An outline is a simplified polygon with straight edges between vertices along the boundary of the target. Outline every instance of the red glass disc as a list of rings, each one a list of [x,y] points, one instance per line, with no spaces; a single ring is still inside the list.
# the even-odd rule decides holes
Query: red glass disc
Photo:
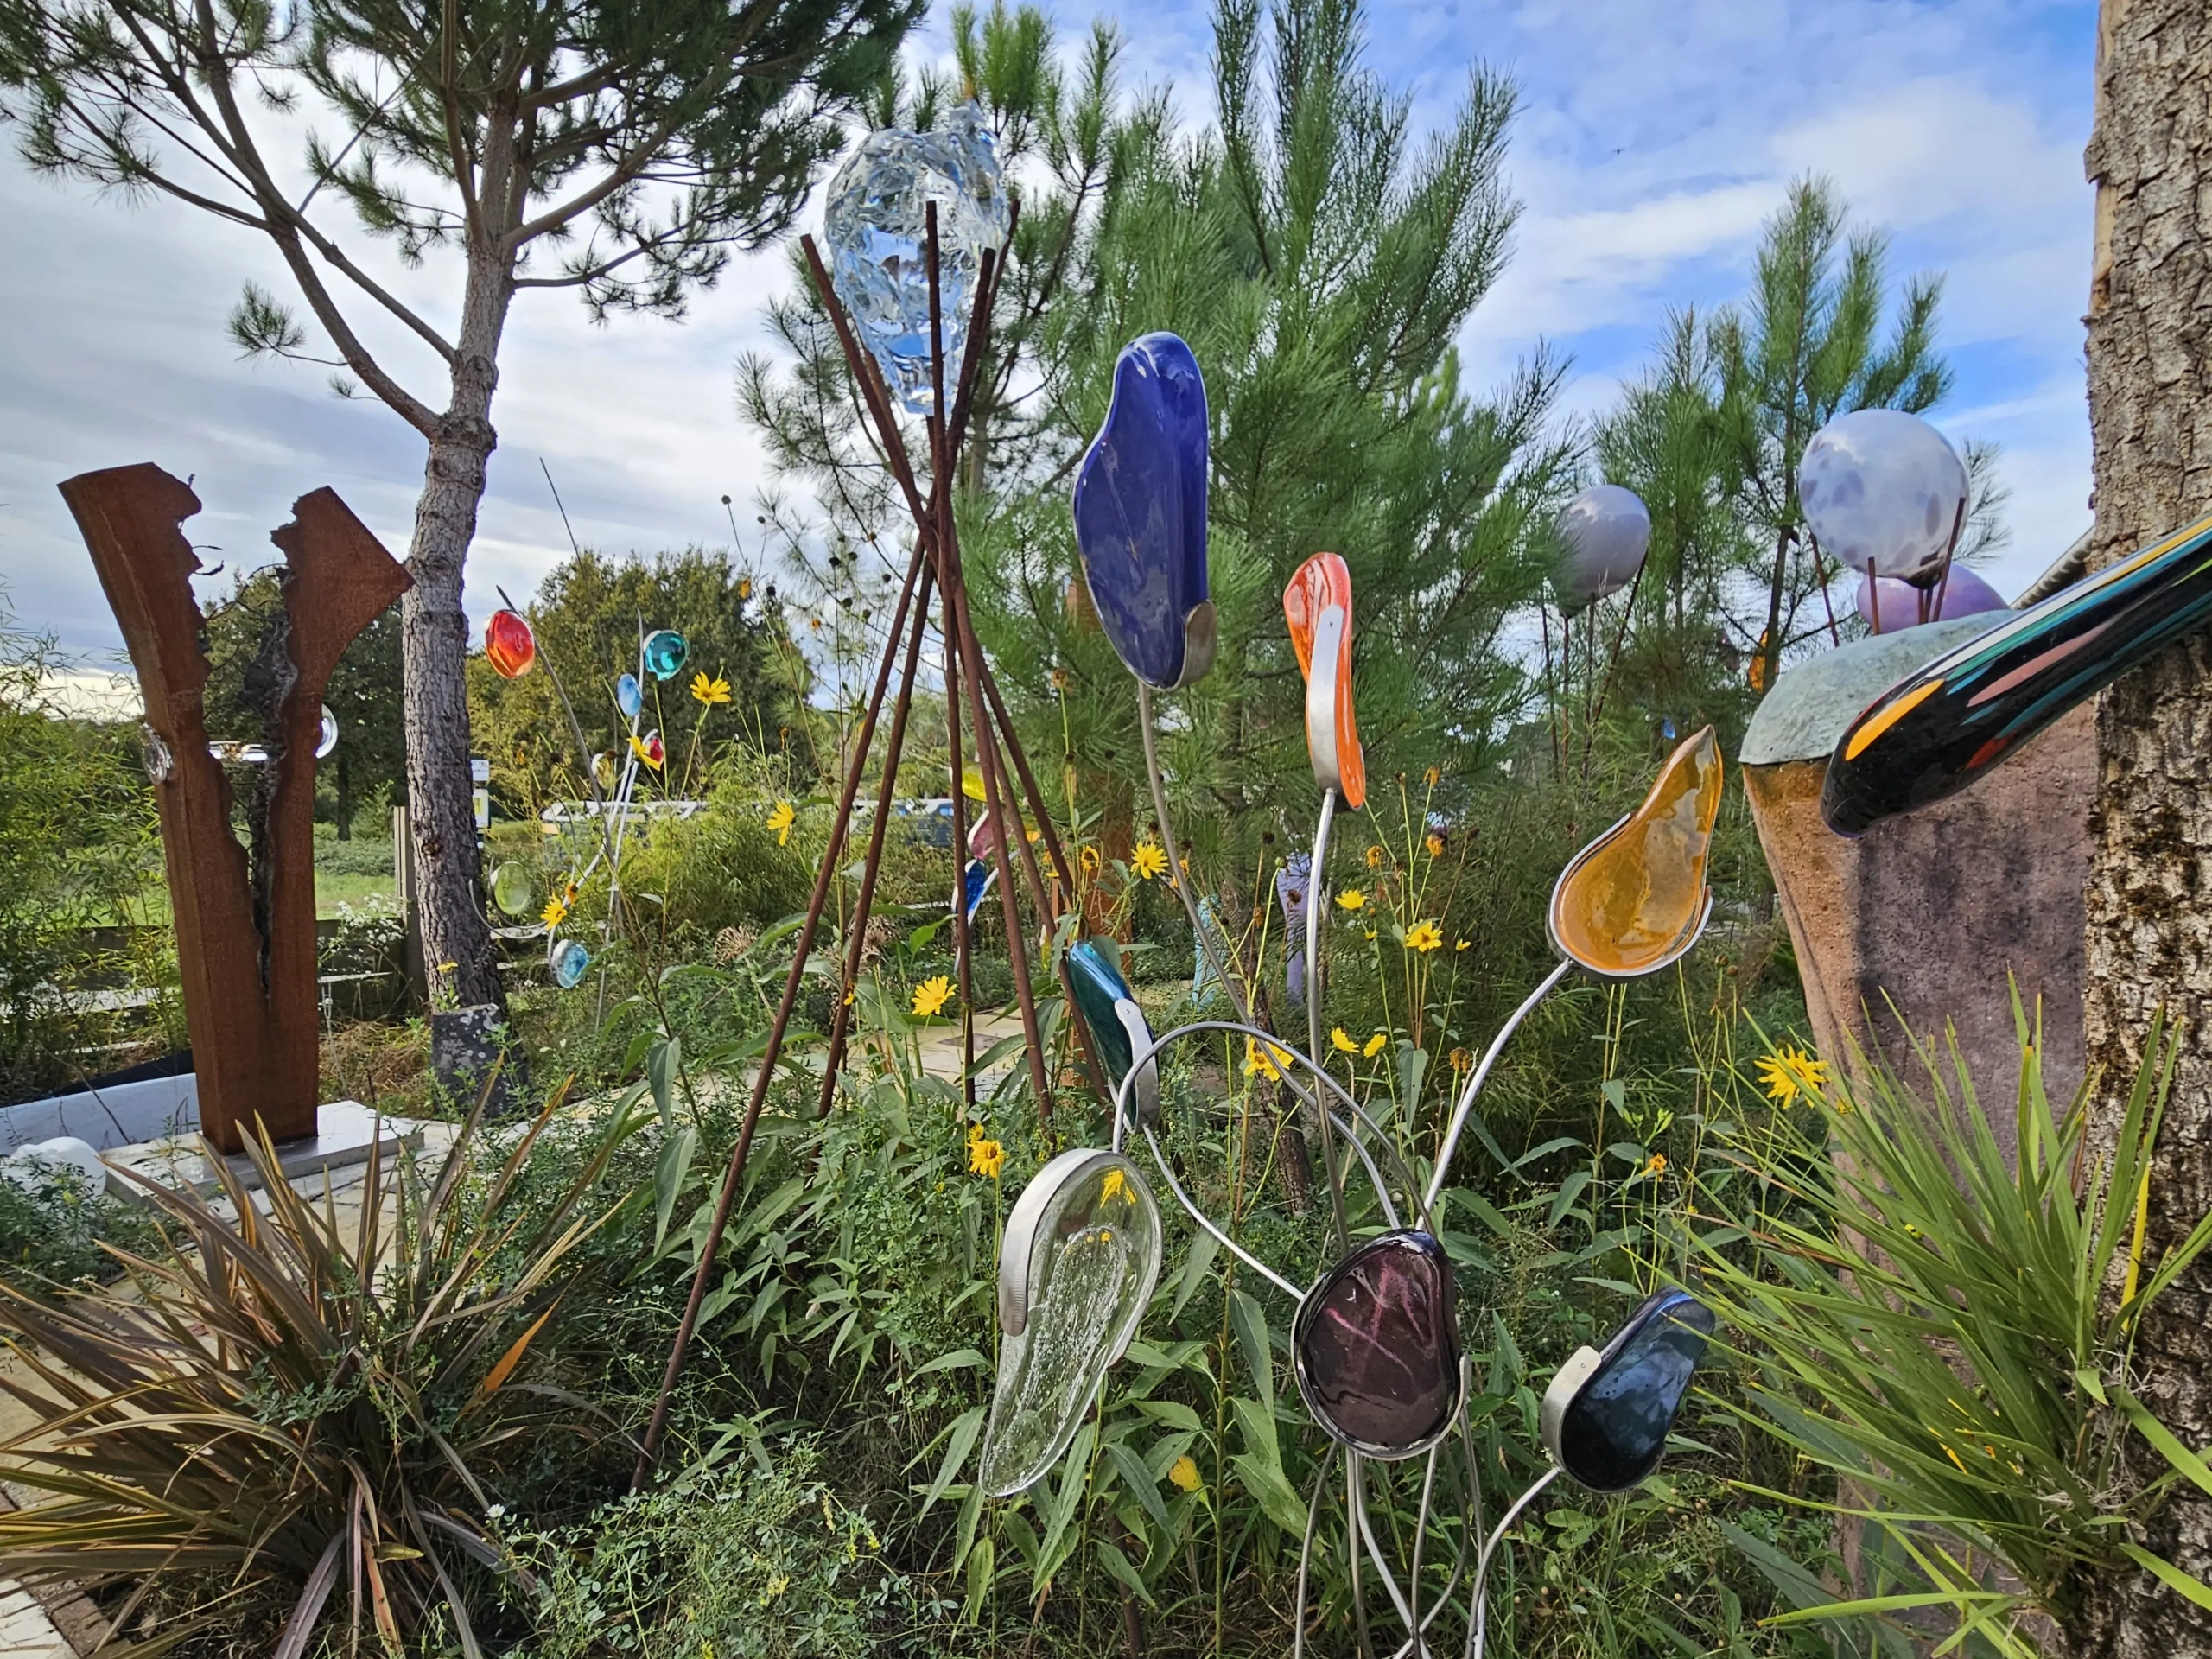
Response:
[[[486,658],[494,671],[505,678],[514,679],[528,673],[535,664],[537,646],[527,620],[512,610],[503,609],[494,613],[487,623],[485,639]]]

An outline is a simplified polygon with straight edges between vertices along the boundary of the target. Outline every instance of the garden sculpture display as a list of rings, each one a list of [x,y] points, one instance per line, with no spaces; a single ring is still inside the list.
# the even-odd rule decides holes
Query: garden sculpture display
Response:
[[[991,863],[1022,1027],[1027,1079],[1048,1126],[1052,1099],[1030,966],[1034,943],[1050,950],[1062,911],[1077,891],[1073,871],[973,629],[952,501],[979,364],[987,352],[1004,249],[1018,219],[981,111],[971,102],[955,110],[947,131],[878,130],[861,141],[831,181],[823,226],[829,259],[811,235],[800,239],[816,295],[828,317],[879,449],[912,518],[915,537],[879,667],[854,737],[822,860],[736,1141],[725,1170],[633,1478],[641,1485],[651,1471],[798,999],[868,766],[880,764],[880,784],[852,910],[845,918],[840,983],[856,985],[934,593],[941,604],[940,645],[951,775],[964,785],[973,756]],[[963,1087],[972,1104],[975,1074],[967,870],[957,859],[950,909],[963,1031]],[[820,1090],[824,1111],[833,1097],[851,1016],[850,997],[835,997]],[[966,787],[951,791],[953,847],[970,847]],[[919,416],[926,469],[918,471],[895,408]],[[888,695],[891,717],[880,753],[875,743]],[[1054,964],[1066,989],[1071,967],[1064,952]],[[1035,920],[1033,935],[1020,914],[1025,896]],[[1088,1051],[1089,1029],[1077,1020],[1074,1033]]]
[[[1141,1136],[1158,1177],[1198,1228],[1294,1302],[1290,1353],[1300,1399],[1333,1445],[1313,1492],[1301,1558],[1294,1651],[1302,1651],[1307,1567],[1336,1451],[1344,1452],[1346,1544],[1363,1651],[1370,1645],[1361,1583],[1371,1562],[1407,1634],[1399,1653],[1428,1653],[1427,1631],[1472,1566],[1468,1652],[1482,1653],[1488,1573],[1504,1531],[1562,1469],[1598,1491],[1625,1490],[1653,1471],[1713,1320],[1710,1312],[1679,1291],[1654,1296],[1601,1351],[1586,1350],[1563,1370],[1544,1403],[1544,1439],[1554,1463],[1485,1537],[1470,1430],[1464,1434],[1458,1553],[1446,1591],[1422,1611],[1421,1560],[1444,1448],[1462,1423],[1470,1390],[1451,1269],[1434,1219],[1458,1138],[1507,1038],[1573,966],[1612,979],[1658,971],[1691,948],[1711,912],[1705,869],[1721,793],[1721,758],[1710,728],[1677,746],[1642,804],[1584,849],[1558,878],[1548,915],[1561,962],[1500,1030],[1452,1109],[1425,1188],[1359,1103],[1312,1056],[1320,1051],[1318,932],[1331,830],[1338,804],[1362,806],[1366,785],[1352,691],[1351,577],[1342,558],[1323,552],[1300,567],[1284,594],[1286,620],[1302,673],[1309,757],[1321,798],[1314,846],[1278,897],[1304,928],[1308,1050],[1301,1052],[1241,1017],[1191,1021],[1154,1039],[1107,940],[1084,940],[1068,951],[1074,1004],[1116,1087],[1111,1146],[1065,1151],[1038,1173],[1018,1200],[1001,1239],[998,1288],[1001,1352],[977,1471],[985,1496],[1008,1498],[1041,1481],[1070,1446],[1112,1365],[1133,1340],[1160,1274],[1164,1241],[1156,1203],[1125,1139]],[[1157,1055],[1175,1042],[1211,1033],[1243,1036],[1321,1127],[1338,1261],[1309,1286],[1300,1286],[1249,1251],[1192,1199],[1159,1142]],[[1186,683],[1195,617],[1205,594],[1203,543],[1181,519],[1184,474],[1199,443],[1140,445],[1126,435],[1154,364],[1187,359],[1154,334],[1122,354],[1114,409],[1077,489],[1077,540],[1101,622],[1137,680],[1149,746],[1151,688]],[[1367,1513],[1367,1463],[1427,1459],[1412,1560],[1401,1573],[1386,1558]],[[1344,1197],[1338,1142],[1366,1175],[1385,1230],[1354,1244]],[[1414,1215],[1402,1216],[1393,1194],[1420,1195]],[[1157,805],[1166,817],[1157,762],[1147,756]],[[1209,656],[1215,639],[1210,613],[1198,631]]]
[[[257,1131],[280,1143],[316,1133],[320,1073],[313,817],[316,764],[338,735],[321,697],[345,646],[411,585],[407,574],[329,488],[315,490],[294,502],[294,519],[270,536],[285,556],[282,609],[245,677],[245,698],[264,728],[257,741],[218,742],[205,728],[204,695],[211,668],[200,644],[202,620],[189,580],[200,566],[180,528],[202,505],[188,486],[150,463],[79,474],[59,486],[79,525],[132,660],[144,702],[145,767],[155,785],[188,1027],[191,1036],[202,1136],[221,1154],[237,1154]],[[231,828],[235,785],[225,762],[238,766],[251,845],[243,847]]]
[[[1846,729],[1829,761],[1820,804],[1824,819],[1837,833],[1856,836],[1890,816],[1930,804],[1967,786],[2042,729],[2160,649],[2198,630],[2212,617],[2212,518],[2207,518],[2023,611],[2007,614],[1991,629],[1929,663],[1874,702]]]

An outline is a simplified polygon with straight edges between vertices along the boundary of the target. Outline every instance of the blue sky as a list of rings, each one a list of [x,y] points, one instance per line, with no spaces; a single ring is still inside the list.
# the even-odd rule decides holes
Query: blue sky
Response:
[[[1669,306],[1726,302],[1745,291],[1760,226],[1795,175],[1821,171],[1891,241],[1894,270],[1944,272],[1943,340],[1958,373],[1955,394],[1933,416],[1949,435],[2001,443],[2012,543],[1989,571],[2001,592],[2019,588],[2086,526],[2089,474],[2080,318],[2087,294],[2092,200],[2080,163],[2090,123],[2094,0],[1446,0],[1440,5],[1372,0],[1366,60],[1414,99],[1417,126],[1448,119],[1476,60],[1511,74],[1522,95],[1507,170],[1522,209],[1511,266],[1462,337],[1470,379],[1497,383],[1541,340],[1572,359],[1561,418],[1601,410],[1642,367]],[[76,471],[149,459],[196,481],[207,509],[190,530],[235,568],[273,560],[266,538],[297,494],[327,482],[403,556],[422,467],[419,441],[379,404],[336,401],[311,368],[238,361],[221,329],[244,276],[281,290],[283,272],[254,238],[170,205],[124,206],[29,176],[10,151],[0,158],[0,579],[18,616],[93,663],[111,660],[120,642],[54,484]],[[568,550],[538,467],[550,465],[582,540],[613,552],[729,540],[720,496],[746,501],[765,478],[758,447],[734,413],[732,364],[762,343],[760,302],[785,280],[779,255],[743,262],[678,325],[632,319],[594,328],[569,296],[526,295],[509,330],[495,419],[502,436],[468,579],[472,613],[493,607],[493,584],[526,589]],[[1055,10],[1065,40],[1101,16],[1120,20],[1132,83],[1170,86],[1186,122],[1208,117],[1209,12],[1204,6],[1065,3]],[[393,278],[442,321],[452,282],[436,267]],[[429,391],[428,364],[392,340],[394,356]],[[937,22],[920,49],[944,50]]]

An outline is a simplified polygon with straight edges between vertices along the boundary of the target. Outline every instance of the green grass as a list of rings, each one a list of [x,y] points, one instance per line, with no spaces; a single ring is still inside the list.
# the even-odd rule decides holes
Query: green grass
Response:
[[[395,899],[394,880],[391,874],[340,874],[319,868],[316,873],[316,909],[318,918],[336,918],[340,904],[350,904],[357,907],[380,899],[389,905]]]

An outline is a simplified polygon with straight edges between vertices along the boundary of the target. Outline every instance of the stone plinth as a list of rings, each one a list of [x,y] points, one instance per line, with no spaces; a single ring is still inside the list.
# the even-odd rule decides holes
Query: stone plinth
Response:
[[[1741,758],[1753,815],[1793,939],[1815,1039],[1826,1056],[1847,1059],[1846,1033],[1881,1053],[1908,1083],[1925,1077],[1905,1033],[1939,1045],[1948,1020],[1998,1135],[2010,1148],[2018,1058],[2006,978],[2012,976],[2031,1013],[2042,998],[2044,1078],[2055,1104],[2068,1099],[2083,1076],[2084,888],[2090,861],[2087,821],[2095,789],[2094,706],[2075,709],[1963,793],[1881,823],[1855,841],[1834,835],[1821,820],[1818,804],[1827,759],[1849,722],[1894,683],[2000,619],[1975,616],[1929,625],[1849,644],[1782,675],[1748,728]]]

